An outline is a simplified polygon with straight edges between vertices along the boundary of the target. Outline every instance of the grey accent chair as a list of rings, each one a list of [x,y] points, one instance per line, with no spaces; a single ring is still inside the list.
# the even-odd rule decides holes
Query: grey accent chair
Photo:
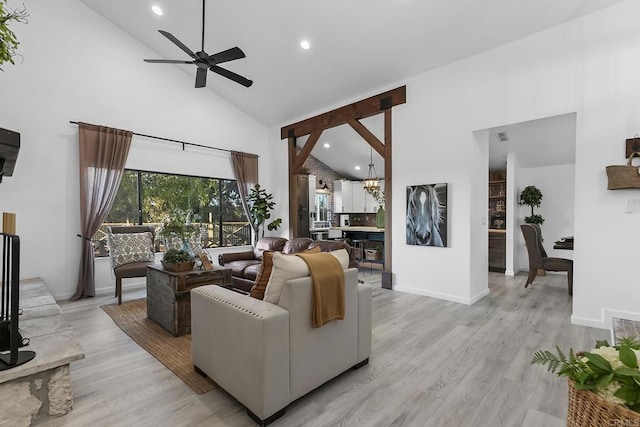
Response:
[[[147,271],[147,266],[154,265],[154,262],[136,262],[118,266],[114,270],[116,281],[115,295],[118,299],[118,304],[122,304],[122,279],[127,278],[146,277]],[[137,233],[150,232],[152,235],[152,244],[155,238],[155,228],[152,226],[137,225],[133,226],[112,226],[108,227],[108,234],[131,233]]]
[[[357,283],[358,269],[350,268],[345,271],[345,319],[332,321],[319,328],[311,328],[311,317],[313,284],[310,276],[285,281],[278,304],[252,298],[216,285],[203,286],[191,290],[192,342],[192,359],[196,372],[209,377],[246,407],[250,417],[263,427],[282,415],[289,404],[347,370],[359,368],[367,364],[371,353],[372,333],[372,290],[369,286]]]
[[[562,258],[548,257],[542,243],[542,235],[540,227],[535,224],[522,224],[521,228],[525,241],[528,253],[529,261],[529,272],[525,287],[533,283],[539,269],[550,271],[566,271],[568,282],[568,292],[571,296],[573,292],[573,260]]]

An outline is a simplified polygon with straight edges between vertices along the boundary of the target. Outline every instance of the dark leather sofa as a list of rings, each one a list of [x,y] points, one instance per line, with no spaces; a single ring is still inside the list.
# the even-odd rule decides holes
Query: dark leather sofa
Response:
[[[343,241],[329,240],[325,240],[315,241],[309,238],[296,238],[289,240],[285,238],[275,237],[262,237],[257,243],[254,249],[250,251],[220,254],[218,258],[219,265],[232,268],[232,283],[235,288],[244,292],[250,292],[251,288],[254,284],[261,267],[262,255],[265,250],[270,251],[279,251],[285,254],[294,254],[316,246],[320,246],[322,252],[327,252],[340,249],[346,249],[349,255],[349,268],[358,268],[358,263],[355,257],[355,253],[349,245]]]

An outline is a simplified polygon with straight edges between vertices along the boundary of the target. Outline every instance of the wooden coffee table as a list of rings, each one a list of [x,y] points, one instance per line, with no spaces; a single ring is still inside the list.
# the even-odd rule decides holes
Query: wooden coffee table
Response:
[[[163,269],[161,265],[152,265],[147,268],[146,284],[147,290],[147,316],[176,337],[190,333],[191,329],[191,304],[190,293],[191,289],[201,286],[212,284],[231,287],[231,269],[215,266],[213,270],[193,270],[185,272],[171,272]]]

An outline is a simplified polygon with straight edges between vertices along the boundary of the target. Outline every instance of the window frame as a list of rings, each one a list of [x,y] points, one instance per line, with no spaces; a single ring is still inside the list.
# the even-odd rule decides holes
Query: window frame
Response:
[[[147,170],[143,169],[125,168],[123,172],[135,172],[137,185],[136,187],[137,197],[137,221],[134,225],[145,225],[143,219],[144,215],[143,208],[143,173],[151,174],[164,175],[217,181],[218,190],[216,196],[221,209],[223,204],[222,197],[222,193],[223,182],[235,182],[237,188],[237,180],[233,179],[184,174]],[[218,226],[218,230],[217,241],[221,243],[229,240],[224,238],[224,231],[223,227],[224,221],[221,210],[216,221],[209,224]],[[246,217],[246,213],[242,209],[242,215],[249,226],[252,232],[249,219]],[[108,254],[104,255],[96,253],[94,258],[104,258],[109,256]],[[244,244],[240,245],[218,246],[215,248],[246,246]],[[250,234],[249,238],[251,242],[252,237]]]

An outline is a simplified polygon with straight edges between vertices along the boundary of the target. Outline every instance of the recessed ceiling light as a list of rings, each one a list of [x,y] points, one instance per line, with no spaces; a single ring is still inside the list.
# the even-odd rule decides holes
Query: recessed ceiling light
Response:
[[[162,10],[159,6],[155,5],[153,7],[152,5],[152,10],[156,15],[161,16],[163,15],[163,11]]]
[[[302,40],[300,43],[300,45],[303,49],[308,50],[310,48],[310,44],[309,41],[305,40]]]
[[[355,166],[355,170],[360,170],[361,169],[360,166]]]
[[[330,144],[328,143],[324,143],[323,147],[324,146],[326,148],[330,148]]]

